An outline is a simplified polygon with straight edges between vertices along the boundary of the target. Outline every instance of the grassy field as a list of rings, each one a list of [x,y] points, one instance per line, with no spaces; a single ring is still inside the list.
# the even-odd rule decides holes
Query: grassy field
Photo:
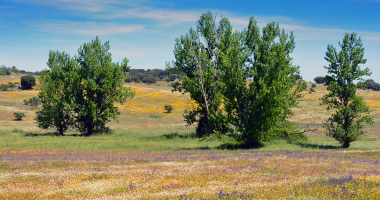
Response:
[[[167,82],[159,82],[153,85],[131,83],[126,85],[136,91],[136,97],[120,107],[119,123],[114,121],[109,122],[112,133],[83,137],[74,130],[68,131],[65,136],[56,136],[53,130],[44,130],[37,128],[34,121],[35,111],[31,107],[23,105],[23,100],[38,95],[38,90],[23,91],[15,90],[0,93],[0,199],[184,199],[351,199],[380,199],[380,104],[380,92],[358,90],[358,94],[362,96],[371,108],[375,124],[365,128],[368,132],[365,136],[353,143],[349,149],[342,149],[338,142],[325,136],[321,127],[315,132],[307,133],[308,141],[290,142],[279,140],[263,143],[262,147],[255,149],[235,149],[235,143],[232,139],[225,137],[220,140],[216,137],[200,138],[194,137],[194,126],[186,127],[182,115],[185,110],[194,106],[188,94],[172,93]],[[320,105],[319,98],[327,92],[325,86],[317,85],[314,93],[309,93],[310,82],[298,108],[294,108],[295,115],[290,119],[304,126],[308,124],[318,126],[332,114]],[[19,82],[20,77],[0,76],[0,83]],[[26,117],[21,121],[14,120],[13,113],[17,111],[26,113]],[[172,104],[174,109],[172,113],[165,113],[164,104]]]

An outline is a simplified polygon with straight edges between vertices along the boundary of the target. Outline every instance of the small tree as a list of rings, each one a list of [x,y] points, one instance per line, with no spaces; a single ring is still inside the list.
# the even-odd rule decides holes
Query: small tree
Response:
[[[36,85],[36,80],[34,76],[30,75],[25,75],[27,76],[22,76],[21,79],[21,86],[23,90],[27,90],[32,89],[32,87]]]
[[[168,112],[166,113],[171,113],[171,112],[173,109],[172,105],[168,104],[164,106],[164,109]]]
[[[39,97],[34,97],[30,98],[28,100],[26,99],[24,100],[24,104],[27,105],[29,105],[35,108],[36,107],[39,105],[41,105],[41,101]]]
[[[25,114],[21,112],[14,112],[14,115],[17,120],[22,120],[23,117],[25,117]]]
[[[326,81],[324,77],[319,76],[315,78],[314,77],[314,81],[318,84],[325,84],[326,82]]]
[[[330,92],[322,97],[323,104],[328,104],[328,110],[333,109],[336,111],[324,124],[328,135],[339,141],[343,146],[343,148],[348,148],[351,142],[355,141],[366,132],[363,131],[364,123],[372,124],[373,120],[369,113],[369,109],[362,97],[356,95],[357,84],[353,82],[357,80],[364,80],[360,77],[372,75],[367,67],[363,71],[359,65],[360,64],[365,64],[367,60],[363,58],[364,56],[364,50],[361,38],[357,39],[355,33],[350,34],[346,33],[342,43],[338,42],[341,49],[338,53],[332,45],[328,45],[325,59],[330,63],[328,67],[325,67],[330,75],[325,77],[329,84],[327,88]],[[359,86],[363,84],[362,82]]]

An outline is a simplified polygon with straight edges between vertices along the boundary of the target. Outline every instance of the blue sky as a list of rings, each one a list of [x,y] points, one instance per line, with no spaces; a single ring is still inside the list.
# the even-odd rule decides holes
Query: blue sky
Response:
[[[250,16],[254,16],[261,28],[270,22],[275,21],[287,32],[294,32],[296,43],[296,47],[292,55],[294,64],[301,66],[301,74],[305,80],[311,81],[317,76],[326,76],[326,70],[322,67],[328,64],[324,59],[327,44],[333,44],[336,48],[346,32],[356,32],[362,39],[365,49],[365,57],[369,61],[362,67],[369,67],[373,73],[370,78],[380,83],[380,0],[338,0],[304,1],[299,0],[279,1],[272,0],[260,1],[180,1],[156,1],[142,0],[132,1],[110,0],[106,1],[100,0],[0,0],[0,65],[12,66],[29,71],[36,71],[46,68],[49,50],[67,52],[75,56],[80,45],[88,43],[98,35],[102,42],[109,41],[114,62],[120,61],[125,57],[129,58],[132,68],[139,69],[165,68],[165,61],[174,60],[173,51],[175,39],[187,33],[190,27],[195,27],[195,23],[201,14],[207,11],[211,11],[219,17],[225,17],[229,19],[235,30],[241,30],[247,27]]]

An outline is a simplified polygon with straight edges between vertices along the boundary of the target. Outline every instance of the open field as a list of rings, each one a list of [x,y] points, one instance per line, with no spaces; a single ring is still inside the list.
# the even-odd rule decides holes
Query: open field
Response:
[[[7,199],[380,199],[380,166],[379,150],[365,151],[326,151],[322,152],[302,151],[268,151],[246,150],[231,151],[201,150],[166,151],[128,151],[96,150],[90,151],[23,149],[17,149],[6,148],[1,151],[0,156],[1,160],[0,165],[1,178],[0,183],[0,199]]]
[[[0,92],[0,199],[192,199],[354,199],[380,199],[380,127],[380,92],[358,90],[358,94],[362,96],[373,111],[375,124],[366,128],[368,132],[364,137],[353,143],[349,149],[345,150],[333,139],[326,137],[321,127],[315,132],[307,133],[309,140],[288,143],[284,139],[264,143],[260,148],[247,150],[235,148],[233,140],[225,137],[220,140],[215,137],[201,138],[194,137],[194,126],[186,127],[182,115],[185,109],[195,106],[187,94],[173,93],[165,81],[154,85],[128,83],[136,93],[136,97],[120,107],[119,123],[112,121],[108,123],[113,133],[83,137],[74,130],[68,131],[65,136],[56,136],[53,130],[44,130],[37,128],[34,122],[35,112],[31,107],[23,105],[23,100],[38,95],[38,90]],[[332,114],[321,105],[318,99],[327,91],[323,85],[317,85],[314,93],[309,93],[310,83],[298,108],[294,108],[295,115],[290,120],[304,124],[318,125]],[[15,121],[13,115],[15,111],[24,112],[27,116],[21,121]],[[173,113],[165,113],[164,104],[171,104],[174,108]],[[7,78],[0,77],[0,82],[9,82]]]

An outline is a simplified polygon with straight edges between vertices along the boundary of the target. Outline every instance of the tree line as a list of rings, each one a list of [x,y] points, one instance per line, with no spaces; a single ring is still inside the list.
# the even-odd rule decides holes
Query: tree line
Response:
[[[153,84],[157,81],[166,81],[168,82],[178,80],[176,81],[182,80],[183,75],[181,74],[176,74],[172,73],[167,69],[164,70],[160,69],[146,69],[148,70],[140,69],[129,69],[128,72],[127,79],[126,77],[125,82],[133,82],[140,83],[138,82],[149,83]]]
[[[291,108],[296,107],[306,84],[300,75],[300,67],[293,64],[291,54],[295,47],[295,39],[292,32],[288,34],[274,22],[267,24],[261,31],[253,17],[249,18],[248,27],[242,31],[233,31],[232,26],[227,18],[223,18],[217,23],[211,12],[206,12],[197,21],[195,29],[191,28],[189,33],[175,40],[174,52],[175,60],[166,63],[167,70],[131,70],[126,57],[121,64],[112,62],[108,41],[102,45],[98,38],[80,47],[77,56],[72,57],[64,52],[50,52],[48,63],[49,71],[40,75],[41,90],[39,94],[42,104],[42,109],[38,111],[36,120],[41,128],[55,128],[62,134],[70,127],[75,127],[87,136],[104,130],[109,117],[117,119],[118,110],[114,102],[125,103],[127,98],[133,98],[134,92],[129,88],[123,87],[123,80],[140,81],[150,77],[156,78],[183,79],[173,85],[173,90],[190,94],[190,98],[196,102],[197,106],[185,112],[184,117],[188,125],[196,124],[196,132],[199,137],[215,134],[219,137],[227,134],[248,147],[258,146],[260,142],[278,137],[278,130],[283,130],[289,127],[289,117],[294,114]],[[368,68],[362,70],[359,64],[366,64],[361,39],[353,34],[345,34],[339,53],[332,45],[328,45],[325,58],[329,63],[326,79],[330,93],[323,96],[320,100],[335,112],[324,124],[327,134],[335,138],[345,147],[364,133],[363,128],[365,123],[374,123],[369,115],[369,109],[362,98],[356,95],[357,87],[366,83],[354,84],[355,80],[364,81],[361,77],[371,75]],[[302,134],[300,131],[293,134]]]

